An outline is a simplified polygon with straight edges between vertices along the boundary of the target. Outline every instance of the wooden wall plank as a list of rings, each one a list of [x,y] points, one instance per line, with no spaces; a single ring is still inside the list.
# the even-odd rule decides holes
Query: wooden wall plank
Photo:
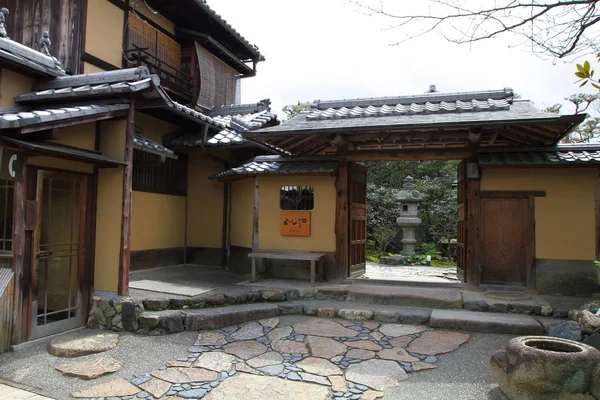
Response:
[[[466,266],[467,282],[471,285],[477,286],[480,284],[481,272],[481,248],[482,244],[481,235],[481,208],[480,183],[480,179],[470,179],[467,183],[467,219],[466,252]]]
[[[339,163],[336,179],[336,218],[335,227],[336,241],[335,264],[335,279],[345,279],[348,275],[348,270],[349,242],[348,238],[349,226],[348,187],[348,161],[342,158]]]
[[[14,274],[13,326],[12,337],[12,344],[16,344],[20,343],[26,339],[25,334],[26,330],[22,325],[29,322],[22,320],[25,299],[24,294],[24,286],[23,281],[24,277],[25,261],[25,253],[26,249],[25,236],[26,210],[27,188],[27,160],[24,161],[22,172],[22,181],[15,183],[14,203],[15,207],[13,216],[14,220],[13,227],[13,254],[12,267]]]

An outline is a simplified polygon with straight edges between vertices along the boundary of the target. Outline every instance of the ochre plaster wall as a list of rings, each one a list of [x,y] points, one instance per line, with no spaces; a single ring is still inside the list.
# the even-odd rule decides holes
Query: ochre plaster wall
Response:
[[[185,197],[135,191],[132,194],[132,224],[131,251],[141,250],[158,249],[180,247],[184,247],[185,225]]]
[[[59,129],[59,139],[51,141],[53,142],[89,150],[94,150],[95,142],[95,135],[96,123],[88,123],[86,124],[72,126]],[[62,169],[92,174],[94,165],[90,164],[62,159],[46,156],[30,156],[28,159],[28,164],[47,168]]]
[[[87,62],[84,62],[84,73],[86,74],[91,73],[104,72],[105,70],[101,68]]]
[[[589,260],[595,259],[595,185],[596,173],[595,169],[573,168],[484,168],[482,172],[481,190],[502,190],[545,191],[547,196],[535,198],[535,234],[536,258],[547,259]]]
[[[85,44],[85,52],[113,65],[119,67],[121,66],[123,39],[123,35],[124,11],[106,0],[88,0],[86,33]]]
[[[146,192],[132,191],[132,226],[131,251],[184,247],[185,225],[185,197]],[[175,130],[177,126],[142,113],[138,112],[135,115],[135,126],[142,128],[144,136],[158,143],[162,143],[162,137]]]
[[[189,152],[188,165],[188,246],[192,247],[215,248],[222,248],[223,208],[224,184],[215,180],[209,180],[208,176],[226,169],[222,165],[205,157],[199,151]]]
[[[11,107],[15,106],[14,97],[18,95],[30,92],[32,89],[34,79],[3,67],[1,71],[0,90],[0,107]]]
[[[288,176],[282,177],[266,176],[258,178],[259,186],[259,249],[270,250],[301,250],[331,252],[335,252],[335,227],[336,203],[335,178],[324,176]],[[311,237],[292,237],[280,235],[280,187],[285,186],[314,186],[314,207],[311,214]]]
[[[95,267],[94,290],[116,292],[118,288],[119,257],[120,253],[122,195],[123,175],[123,167],[117,168],[105,168],[99,170],[98,179],[97,213],[96,232]],[[124,160],[126,121],[107,121],[100,124],[100,150],[106,156],[119,160]]]
[[[231,182],[232,186],[231,225],[231,245],[248,248],[252,248],[253,211],[254,203],[254,179],[249,178]]]

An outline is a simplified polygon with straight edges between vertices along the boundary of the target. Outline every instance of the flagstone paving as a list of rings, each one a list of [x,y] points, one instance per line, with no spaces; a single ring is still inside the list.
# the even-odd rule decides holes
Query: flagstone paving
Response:
[[[147,399],[270,399],[327,399],[342,400],[375,399],[383,396],[385,391],[401,386],[414,372],[435,368],[436,355],[455,350],[469,339],[469,334],[446,331],[436,331],[424,326],[393,324],[379,324],[372,321],[350,321],[312,317],[298,318],[283,316],[215,330],[199,332],[197,341],[188,350],[188,356],[175,360],[167,360],[160,370],[92,386],[71,395],[93,399],[104,397],[112,400]]]

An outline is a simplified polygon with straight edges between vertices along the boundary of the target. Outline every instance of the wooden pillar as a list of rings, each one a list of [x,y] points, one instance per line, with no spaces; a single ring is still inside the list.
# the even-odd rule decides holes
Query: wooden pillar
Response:
[[[12,344],[19,344],[27,339],[25,334],[29,330],[22,325],[29,324],[29,321],[23,319],[23,309],[28,306],[23,304],[24,298],[23,293],[25,286],[23,281],[25,264],[25,255],[26,247],[25,243],[26,233],[27,175],[27,160],[24,161],[22,169],[22,182],[15,182],[14,195],[14,219],[12,236],[13,240],[12,247],[13,251],[12,268],[14,275],[14,281],[13,314],[12,318],[13,328],[11,340]],[[30,212],[34,212],[33,218],[37,213],[35,207]]]
[[[221,264],[222,268],[229,267],[229,263],[231,248],[231,202],[232,182],[225,182],[224,187],[223,220],[222,235],[222,251]]]
[[[481,270],[481,248],[482,244],[481,235],[481,216],[480,179],[469,179],[467,183],[467,249],[466,253],[467,275],[467,282],[472,285],[478,286],[480,284]]]
[[[335,279],[343,279],[347,278],[349,273],[348,268],[348,247],[349,243],[348,238],[349,219],[348,194],[348,161],[344,159],[340,159],[339,165],[336,177],[336,218],[335,229],[336,241],[335,264]]]
[[[259,217],[259,184],[258,177],[255,177],[254,198],[253,216],[252,251],[254,252],[258,251],[259,243],[259,233],[258,229]]]
[[[596,170],[595,198],[595,217],[596,249],[596,260],[600,260],[600,168]]]
[[[124,166],[123,181],[122,215],[121,234],[121,241],[118,284],[118,296],[127,296],[129,292],[130,257],[131,227],[132,178],[133,168],[133,143],[135,127],[135,97],[131,96],[130,105],[127,117],[126,133],[125,140],[125,149],[124,162],[127,164]]]

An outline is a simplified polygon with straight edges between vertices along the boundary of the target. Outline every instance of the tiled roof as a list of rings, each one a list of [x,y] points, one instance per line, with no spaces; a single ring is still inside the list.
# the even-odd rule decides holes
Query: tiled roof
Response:
[[[31,48],[9,39],[0,37],[0,58],[5,60],[22,66],[41,74],[48,76],[62,76],[66,74],[57,60]]]
[[[134,147],[139,150],[163,156],[170,158],[177,158],[174,152],[161,144],[155,142],[151,140],[144,136],[140,129],[137,126],[134,137]]]
[[[600,164],[600,145],[592,145],[563,146],[560,145],[554,148],[507,150],[490,150],[478,153],[477,157],[480,164],[486,166],[512,166],[559,165],[571,165],[584,164],[582,165]]]
[[[559,115],[541,112],[528,100],[513,100],[514,95],[511,89],[504,90],[442,94],[432,93],[411,96],[389,97],[350,100],[320,101],[313,102],[311,110],[302,113],[278,126],[259,129],[246,136],[249,137],[258,137],[262,134],[271,134],[282,133],[286,134],[304,133],[308,134],[321,131],[337,131],[349,133],[355,131],[371,129],[388,129],[392,127],[403,129],[423,128],[470,124],[481,125],[503,123],[546,120],[550,122],[561,119]]]
[[[127,110],[129,107],[129,103],[118,103],[114,104],[94,104],[78,105],[48,108],[37,110],[26,108],[0,108],[0,129],[16,129],[31,125],[43,123],[82,117],[117,111]]]
[[[278,156],[262,156],[254,158],[254,160],[245,164],[210,176],[210,179],[217,179],[234,176],[276,175],[277,174],[309,174],[334,173],[338,166],[338,162],[334,160],[302,160],[300,157],[297,161],[292,158],[285,158]]]

